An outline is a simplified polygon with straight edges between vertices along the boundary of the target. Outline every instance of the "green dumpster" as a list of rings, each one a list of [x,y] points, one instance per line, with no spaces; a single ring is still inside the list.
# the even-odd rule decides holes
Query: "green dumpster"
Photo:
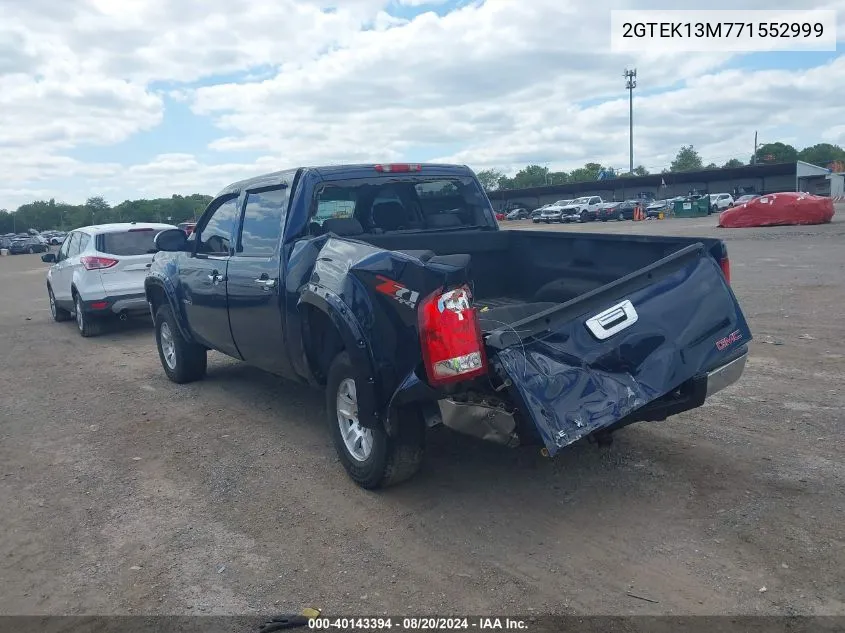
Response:
[[[674,202],[674,216],[680,218],[701,217],[709,215],[709,205],[710,201],[708,195],[697,200],[683,200]]]

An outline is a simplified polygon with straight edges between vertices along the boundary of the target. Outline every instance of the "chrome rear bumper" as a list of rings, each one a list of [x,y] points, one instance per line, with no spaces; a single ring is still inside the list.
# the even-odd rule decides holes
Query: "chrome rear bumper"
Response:
[[[712,371],[707,373],[707,380],[706,397],[709,397],[738,381],[744,371],[747,361],[748,355],[746,351],[742,356]]]

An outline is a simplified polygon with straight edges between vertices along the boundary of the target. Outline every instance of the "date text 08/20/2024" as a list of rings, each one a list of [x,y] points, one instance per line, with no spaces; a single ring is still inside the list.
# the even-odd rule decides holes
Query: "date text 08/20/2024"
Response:
[[[522,619],[506,617],[451,617],[447,618],[433,617],[366,617],[356,618],[352,617],[330,618],[311,618],[308,624],[309,628],[319,630],[381,630],[385,629],[416,630],[528,630],[530,624]]]

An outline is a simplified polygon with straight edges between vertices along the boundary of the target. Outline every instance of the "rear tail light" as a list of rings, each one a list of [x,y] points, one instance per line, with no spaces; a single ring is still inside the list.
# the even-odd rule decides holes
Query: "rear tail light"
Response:
[[[485,374],[487,370],[487,362],[481,330],[476,309],[471,305],[472,297],[469,288],[463,287],[444,292],[439,290],[422,301],[419,310],[419,327],[423,359],[429,381],[433,385],[441,385],[470,379]]]
[[[85,256],[80,258],[80,261],[86,270],[91,270],[106,269],[115,266],[119,260],[109,258],[93,256]]]
[[[731,280],[730,271],[730,261],[728,257],[724,256],[720,262],[720,266],[724,276],[729,285]]]
[[[418,164],[379,164],[375,166],[375,170],[382,173],[398,173],[417,172],[422,170],[422,165]]]

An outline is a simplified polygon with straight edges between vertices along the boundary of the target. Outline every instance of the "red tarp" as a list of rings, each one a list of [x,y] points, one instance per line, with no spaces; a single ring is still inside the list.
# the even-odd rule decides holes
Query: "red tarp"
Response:
[[[736,228],[785,225],[800,225],[821,224],[830,222],[834,214],[833,202],[830,198],[795,192],[785,192],[758,197],[736,207],[730,208],[721,213],[719,219],[719,227]]]

